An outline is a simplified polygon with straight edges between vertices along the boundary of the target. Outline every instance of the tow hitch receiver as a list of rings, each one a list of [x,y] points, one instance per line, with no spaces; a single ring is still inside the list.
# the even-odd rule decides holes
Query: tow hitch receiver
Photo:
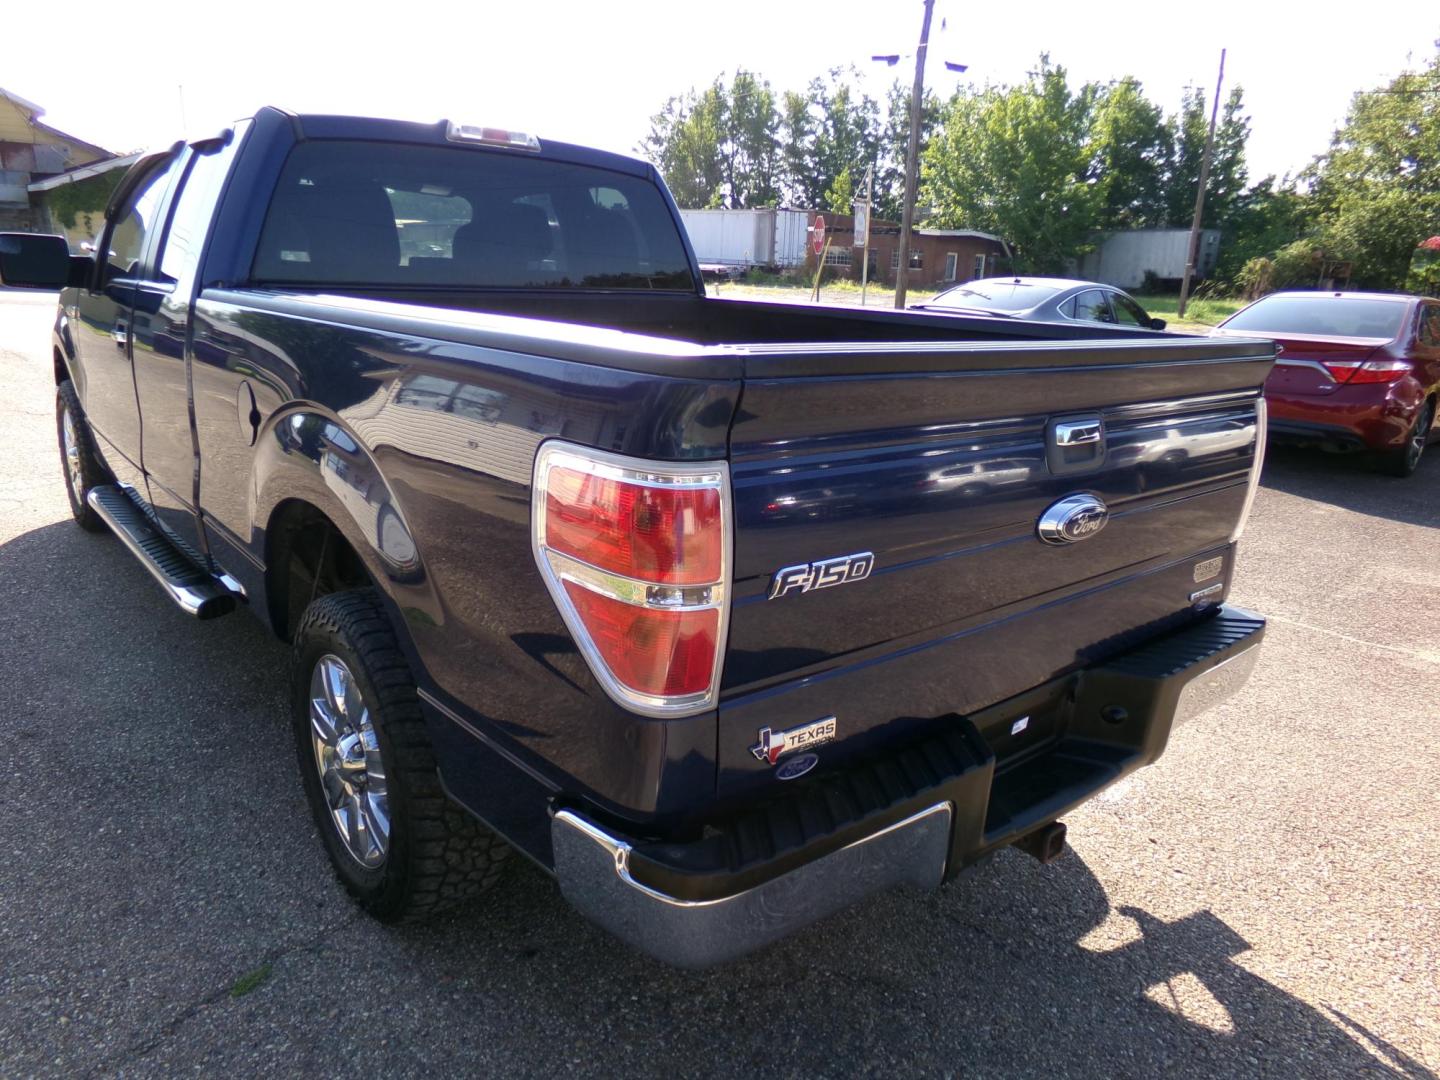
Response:
[[[1035,858],[1042,864],[1047,864],[1059,858],[1064,853],[1067,831],[1067,826],[1062,822],[1054,822],[1032,832],[1015,842],[1014,846]]]

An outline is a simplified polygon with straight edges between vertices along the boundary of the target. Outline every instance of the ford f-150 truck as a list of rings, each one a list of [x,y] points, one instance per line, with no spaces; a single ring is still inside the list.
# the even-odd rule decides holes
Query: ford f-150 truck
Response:
[[[1244,681],[1265,622],[1224,602],[1262,459],[1270,342],[708,298],[674,201],[649,163],[497,129],[286,113],[269,107],[216,136],[143,156],[117,186],[93,255],[70,255],[61,237],[0,235],[0,279],[10,286],[62,287],[52,343],[62,470],[77,523],[114,532],[179,607],[203,620],[246,606],[292,645],[292,710],[303,782],[338,878],[380,920],[414,918],[489,887],[511,848],[546,868],[573,906],[626,941],[675,965],[706,966],[752,950],[862,897],[900,884],[935,887],[1006,845],[1050,860],[1064,848],[1063,814],[1161,754],[1175,725]]]

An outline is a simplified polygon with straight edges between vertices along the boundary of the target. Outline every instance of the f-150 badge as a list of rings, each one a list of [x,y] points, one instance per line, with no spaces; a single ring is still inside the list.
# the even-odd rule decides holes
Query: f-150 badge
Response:
[[[859,581],[868,577],[874,565],[875,558],[873,552],[864,552],[850,555],[786,567],[776,572],[772,579],[768,599],[780,598],[793,592],[804,592]]]
[[[759,731],[759,743],[750,749],[757,759],[774,765],[781,756],[794,751],[812,748],[834,740],[837,733],[837,718],[832,715],[805,725],[774,733],[768,726]]]

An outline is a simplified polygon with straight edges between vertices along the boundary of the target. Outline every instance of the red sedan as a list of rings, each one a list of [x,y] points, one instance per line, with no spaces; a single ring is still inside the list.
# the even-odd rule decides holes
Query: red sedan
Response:
[[[1437,417],[1437,402],[1440,398],[1440,301],[1405,295],[1355,292],[1318,293],[1290,292],[1266,295],[1219,325],[1214,333],[1275,339],[1284,349],[1264,388],[1272,440],[1338,451],[1369,450],[1393,475],[1410,476],[1419,463]]]

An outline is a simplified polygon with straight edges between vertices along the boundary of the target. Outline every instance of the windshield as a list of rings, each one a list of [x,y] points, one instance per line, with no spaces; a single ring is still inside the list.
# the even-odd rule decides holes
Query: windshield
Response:
[[[1400,301],[1324,296],[1274,296],[1263,298],[1222,324],[1225,329],[1241,330],[1277,335],[1294,334],[1391,340],[1399,334],[1407,305]]]
[[[258,282],[434,287],[694,289],[681,235],[657,187],[643,177],[512,153],[398,144],[316,140],[300,144],[290,154],[267,215],[252,273]]]
[[[1057,294],[1060,290],[1053,287],[1004,281],[975,281],[939,294],[929,303],[933,306],[942,306],[983,309],[993,311],[1014,311],[1030,309]]]

